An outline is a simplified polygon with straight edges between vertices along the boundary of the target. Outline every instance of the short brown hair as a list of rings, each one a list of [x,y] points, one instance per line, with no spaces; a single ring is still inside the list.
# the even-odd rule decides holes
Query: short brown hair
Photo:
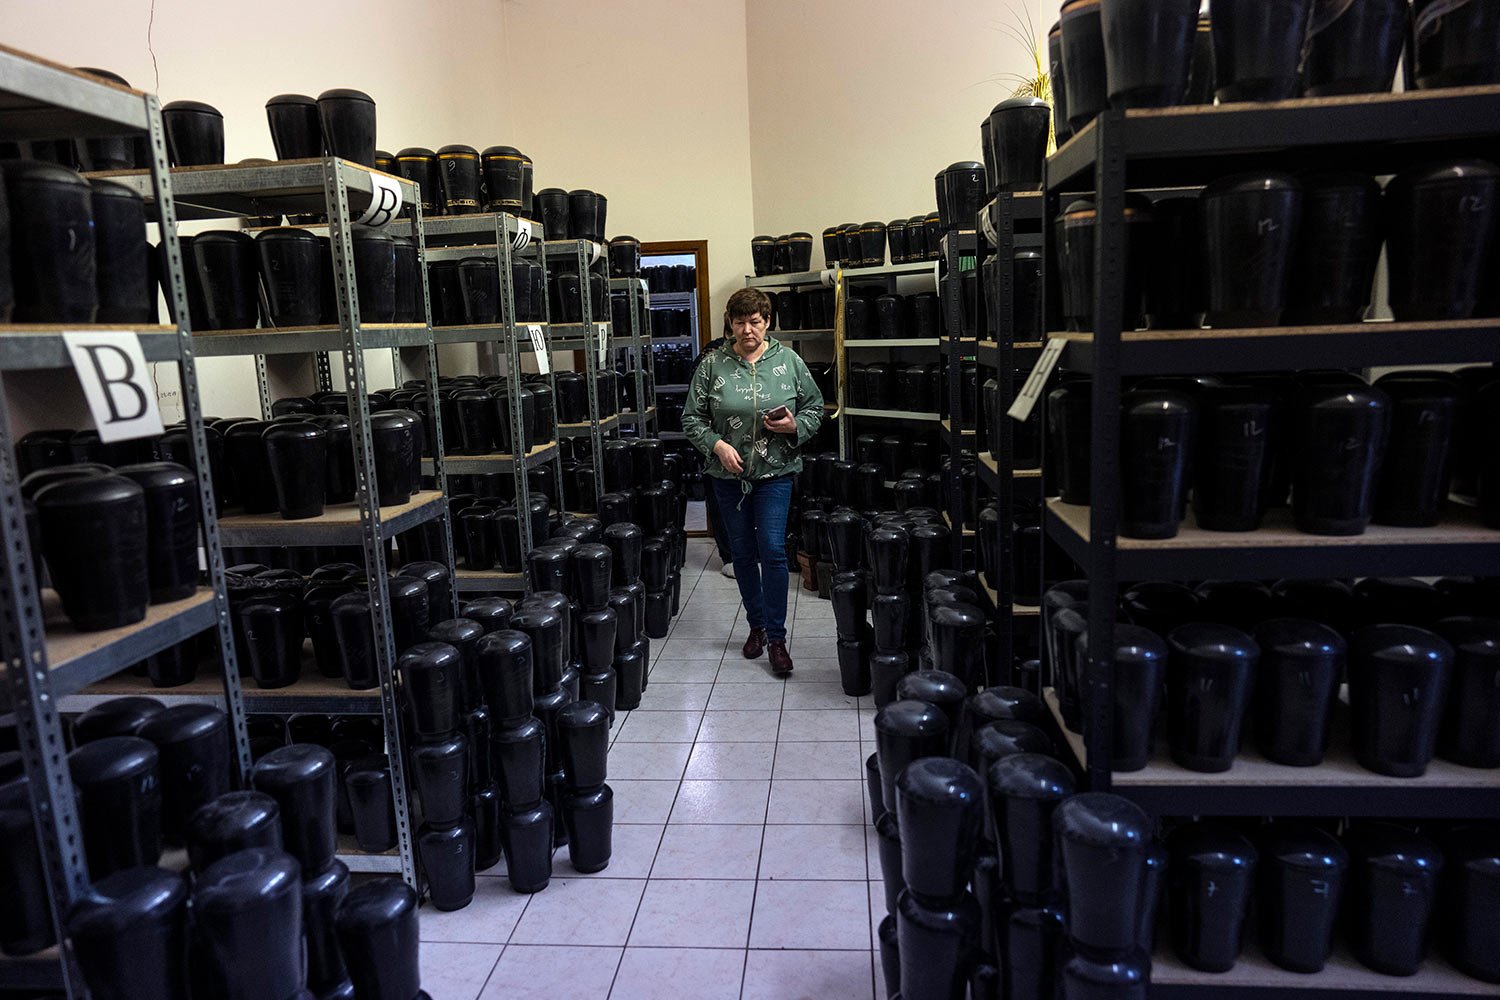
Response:
[[[726,321],[752,316],[758,313],[769,321],[771,317],[771,301],[765,293],[756,288],[743,288],[732,294],[726,306]]]

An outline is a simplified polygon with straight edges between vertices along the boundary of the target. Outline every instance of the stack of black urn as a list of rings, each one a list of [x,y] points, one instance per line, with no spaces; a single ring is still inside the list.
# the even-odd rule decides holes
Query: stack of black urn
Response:
[[[888,262],[894,265],[937,259],[940,255],[940,234],[937,212],[887,222],[849,223],[825,228],[821,235],[825,267],[851,269],[882,266]]]
[[[1500,601],[1488,582],[1445,578],[1437,586],[1406,578],[1368,578],[1351,587],[1339,580],[1288,580],[1275,583],[1208,581],[1193,588],[1166,580],[1137,583],[1123,594],[1113,637],[1113,769],[1141,770],[1155,757],[1155,719],[1164,713],[1169,756],[1179,766],[1204,773],[1230,770],[1240,752],[1242,730],[1261,759],[1290,767],[1319,766],[1331,746],[1369,771],[1395,777],[1421,777],[1435,757],[1470,768],[1500,768],[1500,743],[1489,723],[1500,702],[1483,684],[1500,659]],[[1063,721],[1068,727],[1081,732],[1087,682],[1087,590],[1084,581],[1067,581],[1048,590],[1043,599],[1044,637]],[[1348,677],[1348,709],[1339,704],[1339,685]]]
[[[755,276],[761,276],[773,274],[800,273],[810,270],[813,238],[810,233],[798,232],[777,237],[765,236],[755,236],[751,244],[752,260]]]
[[[1138,380],[1121,396],[1121,533],[1131,538],[1173,538],[1190,504],[1197,527],[1212,531],[1254,531],[1278,508],[1290,508],[1290,521],[1303,533],[1358,536],[1372,523],[1407,528],[1436,526],[1449,513],[1451,493],[1476,502],[1485,524],[1500,525],[1500,473],[1494,415],[1500,412],[1500,380],[1491,366],[1474,366],[1454,372],[1412,370],[1387,373],[1370,385],[1356,372],[1325,370],[1233,376],[1158,377]],[[1055,482],[1064,503],[1089,503],[1089,382],[1065,373],[1048,397],[1046,419],[1049,453],[1056,457]]]
[[[167,709],[151,698],[126,697],[105,702],[74,719],[69,765],[78,797],[84,851],[92,884],[64,919],[84,979],[99,996],[185,997],[189,992],[231,997],[352,996],[344,959],[353,945],[335,933],[335,918],[349,885],[349,872],[335,857],[336,756],[324,747],[308,745],[283,746],[264,755],[251,773],[254,790],[232,791],[231,745],[226,714],[212,706],[182,705]],[[0,811],[10,835],[0,849],[0,864],[17,890],[18,911],[5,923],[4,951],[12,956],[33,953],[51,942],[43,874],[24,776],[0,785]],[[381,982],[401,971],[415,978],[415,945],[363,971],[366,982]],[[188,879],[156,867],[162,842],[186,849],[193,873],[190,908]]]
[[[349,891],[350,874],[343,862],[336,859],[337,762],[331,750],[311,744],[292,744],[270,752],[255,763],[250,776],[253,789],[272,798],[280,818],[280,843],[251,846],[220,858],[201,872],[194,899],[215,883],[214,874],[232,868],[253,884],[280,885],[280,876],[269,877],[284,865],[296,877],[300,876],[300,895],[295,891],[282,906],[295,917],[300,910],[300,924],[307,954],[307,987],[320,996],[339,989],[349,976],[336,937],[335,918],[339,905]],[[223,938],[201,943],[217,959],[214,970],[227,975],[230,970],[220,957],[230,945],[237,949],[248,946],[253,938],[241,938],[249,928],[234,927],[233,890],[238,879],[225,877],[217,887],[226,893]],[[253,962],[253,953],[230,955],[239,962]],[[266,896],[282,897],[279,889],[259,895],[267,906]],[[292,955],[298,956],[300,942],[292,941]],[[280,927],[279,934],[296,933]],[[287,997],[291,993],[267,993]]]
[[[323,391],[308,397],[289,397],[275,401],[269,422],[246,417],[223,418],[210,423],[209,456],[223,455],[215,467],[214,494],[221,508],[252,514],[278,513],[283,519],[294,520],[321,516],[327,506],[355,502],[356,484],[350,426],[350,403],[346,393]],[[426,408],[414,390],[381,390],[369,396],[369,434],[375,469],[374,494],[379,507],[403,505],[423,487],[420,463],[429,424],[416,410]],[[186,442],[165,442],[174,454],[185,453]]]
[[[546,730],[540,715],[554,717],[571,696],[562,681],[563,623],[558,613],[546,607],[517,613],[481,638],[476,647],[476,668],[492,724],[488,749],[499,790],[502,813],[500,821],[508,878],[516,891],[529,893],[543,890],[550,880],[555,818],[552,805],[545,796]]]
[[[102,322],[141,323],[155,322],[156,298],[150,260],[153,251],[146,239],[144,206],[141,197],[126,187],[101,179],[87,180],[62,163],[14,159],[0,161],[1,199],[9,218],[9,240],[17,250],[0,258],[0,321],[37,323]]]
[[[1382,188],[1373,176],[1344,170],[1297,175],[1269,172],[1223,176],[1196,193],[1176,192],[1154,200],[1128,193],[1125,205],[1125,328],[1259,327],[1356,323],[1369,313],[1377,263],[1384,243],[1389,264],[1388,305],[1398,321],[1448,320],[1495,315],[1495,301],[1484,290],[1484,262],[1495,237],[1495,193],[1500,186],[1500,167],[1484,159],[1449,159],[1403,170]],[[1063,315],[1069,329],[1089,330],[1093,324],[1093,251],[1097,214],[1092,200],[1069,202],[1054,223],[1056,262],[1060,265]]]
[[[400,149],[391,160],[392,172],[418,184],[421,190],[421,205],[424,215],[456,215],[483,212],[503,212],[540,222],[534,199],[534,165],[530,157],[511,146],[488,146],[481,152],[468,145],[452,144],[435,151],[420,146]]]
[[[407,720],[413,741],[409,754],[411,785],[417,794],[423,821],[417,835],[417,844],[434,906],[446,910],[462,908],[473,898],[476,861],[476,827],[469,813],[471,802],[470,774],[477,769],[467,733],[471,721],[460,712],[466,665],[464,654],[450,643],[429,641],[408,646],[396,662],[408,712]],[[463,642],[477,641],[476,629],[461,637],[456,630],[442,630]]]
[[[29,536],[47,572],[46,578],[59,595],[66,616],[78,630],[90,631],[113,628],[141,621],[149,605],[176,602],[194,595],[199,579],[197,554],[199,510],[197,478],[187,467],[171,461],[135,461],[152,453],[156,442],[126,442],[135,446],[95,458],[123,458],[129,462],[113,469],[99,461],[65,461],[69,457],[87,457],[88,453],[71,450],[67,457],[34,434],[24,438],[16,450],[24,468],[32,467],[20,484]],[[48,465],[39,451],[49,452],[65,464]]]
[[[1068,0],[1049,34],[1050,66],[1056,100],[1056,134],[1060,145],[1103,110],[1211,103],[1227,103],[1390,91],[1403,48],[1407,57],[1409,86],[1425,89],[1500,82],[1500,63],[1491,44],[1497,30],[1488,14],[1468,9],[1455,18],[1436,14],[1432,0],[1418,0],[1413,9],[1400,0],[1376,0],[1313,16],[1314,3],[1300,2],[1271,7],[1217,0],[1202,19],[1194,0],[1157,4],[1126,3],[1107,5]],[[1414,12],[1415,30],[1408,29]]]

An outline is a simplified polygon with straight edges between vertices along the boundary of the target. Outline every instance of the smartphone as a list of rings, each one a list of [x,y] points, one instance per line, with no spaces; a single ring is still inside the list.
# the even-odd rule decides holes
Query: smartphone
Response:
[[[789,409],[786,405],[782,405],[764,414],[765,419],[772,420],[779,420],[790,415]]]

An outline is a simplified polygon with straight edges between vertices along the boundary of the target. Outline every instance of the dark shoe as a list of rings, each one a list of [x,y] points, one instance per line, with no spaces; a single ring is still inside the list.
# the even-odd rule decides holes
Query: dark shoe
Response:
[[[773,675],[784,676],[793,672],[793,662],[788,652],[784,640],[769,643],[769,660]]]
[[[765,649],[766,635],[764,628],[752,628],[742,650],[745,658],[754,659],[760,657]]]

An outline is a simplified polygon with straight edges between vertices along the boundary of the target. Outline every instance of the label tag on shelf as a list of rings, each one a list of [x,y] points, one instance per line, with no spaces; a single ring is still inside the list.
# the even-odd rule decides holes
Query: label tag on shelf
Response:
[[[101,442],[108,443],[163,433],[156,388],[136,333],[123,331],[63,331],[62,336],[81,384]]]
[[[1055,338],[1048,341],[1024,385],[1007,412],[1008,417],[1023,422],[1028,418],[1045,388],[1047,380],[1059,361],[1067,342],[1064,338]]]
[[[823,269],[820,273],[820,282],[823,287],[833,287],[835,279],[835,269]]]
[[[518,252],[525,249],[532,240],[532,225],[530,220],[517,218],[516,223],[516,231],[513,236],[512,247],[513,251]]]
[[[355,223],[375,227],[383,227],[394,219],[402,206],[401,190],[397,179],[381,173],[375,172],[369,174],[372,190],[370,203],[363,215],[356,219]]]
[[[595,322],[596,330],[598,357],[598,366],[602,368],[606,365],[607,361],[608,343],[608,324],[604,322]]]
[[[545,375],[550,373],[550,358],[543,337],[541,324],[527,324],[526,328],[533,347],[533,351],[539,373]]]
[[[587,262],[590,266],[597,261],[604,253],[604,245],[590,241],[588,244],[589,248]]]

